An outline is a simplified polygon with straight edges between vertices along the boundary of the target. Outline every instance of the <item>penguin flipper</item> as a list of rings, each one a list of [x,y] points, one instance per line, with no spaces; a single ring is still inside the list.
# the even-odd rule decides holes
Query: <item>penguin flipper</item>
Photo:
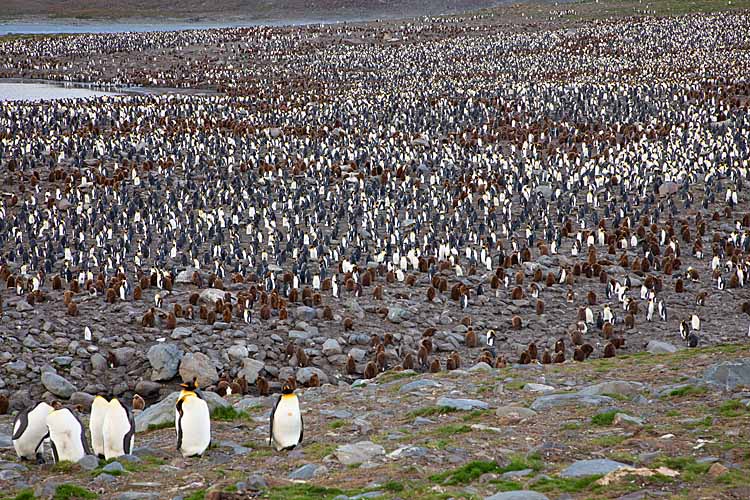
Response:
[[[30,408],[26,408],[20,413],[19,413],[14,422],[14,428],[17,421],[19,424],[19,426],[14,433],[11,440],[16,440],[21,437],[28,427],[28,415]]]
[[[279,396],[274,405],[270,416],[269,435],[269,445],[270,447],[273,443],[273,429],[275,414],[276,410],[281,399],[281,396]]]
[[[301,414],[300,415],[300,423],[301,427],[300,430],[300,434],[299,439],[297,444],[301,444],[303,439],[304,429],[304,421]]]

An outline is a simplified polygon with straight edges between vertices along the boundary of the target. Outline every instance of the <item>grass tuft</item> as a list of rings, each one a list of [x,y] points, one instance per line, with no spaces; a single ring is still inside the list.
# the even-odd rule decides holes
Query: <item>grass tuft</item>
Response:
[[[533,490],[544,493],[548,492],[571,493],[577,493],[586,490],[594,490],[600,488],[593,484],[603,475],[594,475],[578,478],[543,478],[533,484]]]
[[[413,411],[408,414],[410,418],[422,417],[426,417],[438,415],[442,415],[459,411],[455,408],[442,406],[432,406],[428,407],[424,407]]]
[[[744,415],[748,412],[748,408],[744,404],[737,400],[727,400],[722,403],[719,408],[718,413],[721,416],[727,418],[733,418],[738,417]]]
[[[52,500],[85,500],[98,498],[98,495],[85,488],[71,484],[62,484],[57,486]]]
[[[707,391],[706,387],[701,387],[690,385],[688,385],[683,387],[675,389],[669,392],[667,396],[674,397],[679,397],[695,395],[701,395],[706,393]]]
[[[617,410],[611,410],[594,415],[591,418],[591,423],[598,426],[608,426],[612,425],[614,420],[615,416],[618,412]]]
[[[231,406],[225,407],[219,407],[215,408],[211,415],[211,419],[217,421],[230,421],[245,420],[249,418],[249,416],[246,412],[237,410]]]

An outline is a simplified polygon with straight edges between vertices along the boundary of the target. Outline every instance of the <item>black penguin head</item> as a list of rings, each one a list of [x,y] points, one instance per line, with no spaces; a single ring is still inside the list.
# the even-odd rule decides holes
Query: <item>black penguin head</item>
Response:
[[[179,386],[186,390],[190,391],[194,391],[198,389],[199,389],[199,385],[197,381],[197,377],[192,377],[194,378],[190,381],[188,382],[184,382]]]
[[[294,389],[287,381],[282,387],[282,394],[286,395],[288,394],[292,394],[294,393]]]

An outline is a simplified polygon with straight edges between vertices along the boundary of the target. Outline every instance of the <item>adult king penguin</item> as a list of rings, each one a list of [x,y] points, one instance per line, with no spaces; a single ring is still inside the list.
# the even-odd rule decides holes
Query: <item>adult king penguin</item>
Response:
[[[102,433],[104,453],[105,458],[108,460],[124,455],[131,454],[134,444],[135,426],[132,411],[118,400],[117,398],[113,398],[109,403],[102,427]]]
[[[69,408],[65,408],[58,404],[54,406],[56,409],[47,415],[46,421],[55,462],[68,461],[75,463],[79,461],[86,455],[91,453],[88,443],[86,440],[84,428],[76,414]]]
[[[92,447],[95,454],[100,458],[105,459],[103,433],[102,431],[107,412],[109,408],[109,404],[104,397],[97,395],[94,399],[92,403],[89,423],[89,427]]]
[[[290,384],[285,383],[282,388],[282,393],[277,400],[272,411],[270,418],[270,432],[269,445],[274,445],[277,451],[287,450],[291,450],[301,442],[303,438],[303,423],[298,398]]]
[[[42,454],[39,450],[43,441],[48,437],[49,433],[46,420],[48,415],[55,410],[53,407],[44,402],[41,402],[32,408],[28,408],[19,413],[14,421],[12,438],[14,447],[19,458],[23,460],[32,460],[36,459],[37,463],[45,463]]]
[[[177,448],[184,457],[201,456],[211,443],[210,417],[208,405],[200,396],[196,379],[192,383],[185,383],[176,404],[176,416]]]

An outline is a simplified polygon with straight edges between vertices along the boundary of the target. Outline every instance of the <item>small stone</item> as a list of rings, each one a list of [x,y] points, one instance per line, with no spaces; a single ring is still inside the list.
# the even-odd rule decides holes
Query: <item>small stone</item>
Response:
[[[532,383],[528,383],[524,385],[523,389],[527,391],[547,393],[555,391],[555,388],[551,386],[543,384]]]
[[[531,405],[531,409],[537,411],[544,410],[555,407],[574,404],[575,405],[586,404],[584,405],[596,406],[615,403],[612,398],[604,396],[589,396],[578,394],[553,394],[538,397]]]
[[[488,364],[484,362],[481,362],[476,364],[468,369],[468,372],[474,373],[475,372],[490,373],[494,371],[494,369]]]
[[[94,396],[85,392],[77,391],[72,394],[70,398],[70,404],[75,405],[79,404],[87,411],[90,409],[94,399]]]
[[[528,490],[520,490],[516,491],[510,491],[498,493],[494,495],[485,498],[484,500],[549,500],[548,497],[540,493]]]
[[[708,471],[708,475],[714,479],[719,477],[728,472],[728,468],[721,464],[717,462],[712,464]]]
[[[361,464],[377,456],[384,455],[385,451],[383,447],[368,441],[363,441],[357,443],[342,445],[337,448],[335,452],[336,457],[342,464],[347,465]]]
[[[622,426],[625,425],[629,425],[633,426],[640,427],[644,425],[644,421],[642,419],[623,413],[616,413],[613,421],[614,425]]]
[[[677,352],[678,348],[672,344],[668,342],[660,341],[656,340],[652,340],[647,343],[646,350],[650,353],[655,354],[672,353]]]
[[[308,480],[314,477],[315,473],[319,466],[316,464],[309,463],[311,464],[306,464],[300,467],[288,475],[288,479],[293,480]]]
[[[108,473],[101,473],[96,476],[93,481],[95,483],[111,483],[116,481],[116,477],[115,476]]]
[[[420,379],[405,384],[399,389],[399,393],[406,393],[418,390],[425,388],[434,387],[439,387],[442,385],[434,380],[424,379]]]
[[[246,482],[247,484],[247,489],[254,491],[258,491],[263,490],[267,488],[267,483],[263,477],[259,475],[256,474],[249,476]]]
[[[125,470],[122,464],[116,461],[114,461],[109,463],[102,468],[102,470],[108,473],[112,473],[114,472],[121,473],[125,471]]]
[[[135,388],[135,392],[140,395],[144,397],[150,397],[158,395],[159,391],[161,388],[161,384],[152,381],[146,380],[141,380],[136,384]]]
[[[495,413],[497,417],[522,420],[537,415],[537,412],[528,408],[523,407],[509,406],[504,406],[496,409]]]

